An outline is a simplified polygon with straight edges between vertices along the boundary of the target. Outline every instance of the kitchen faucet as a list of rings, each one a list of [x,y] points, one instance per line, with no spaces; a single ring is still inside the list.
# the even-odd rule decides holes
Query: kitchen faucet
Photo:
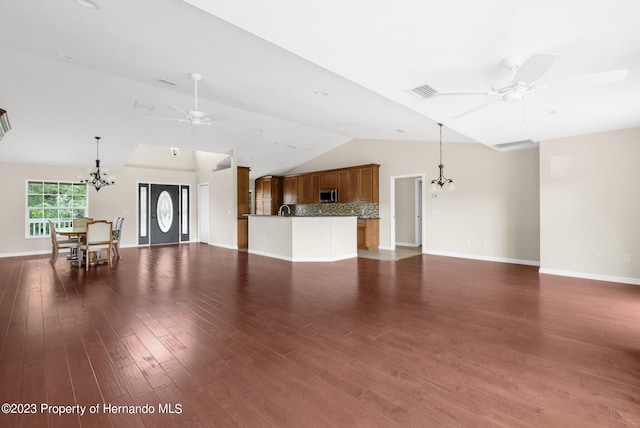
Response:
[[[286,207],[288,212],[287,215],[291,215],[291,211],[290,207],[286,204],[284,204],[279,208],[278,213],[279,216],[285,216],[283,208],[285,208]]]

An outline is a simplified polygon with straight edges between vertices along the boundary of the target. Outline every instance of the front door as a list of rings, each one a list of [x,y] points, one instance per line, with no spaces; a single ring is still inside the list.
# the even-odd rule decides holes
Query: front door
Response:
[[[171,185],[151,184],[150,198],[150,244],[156,244],[177,243],[180,239],[180,218],[179,214],[180,210],[179,189],[179,185]]]
[[[138,208],[139,244],[159,244],[176,243],[189,240],[189,187],[185,186],[165,184],[152,184],[140,183],[139,188],[139,201]]]

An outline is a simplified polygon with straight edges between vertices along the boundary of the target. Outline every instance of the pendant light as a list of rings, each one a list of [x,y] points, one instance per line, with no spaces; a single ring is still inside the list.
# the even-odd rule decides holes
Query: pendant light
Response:
[[[99,142],[102,137],[95,137],[96,141],[96,164],[95,168],[89,168],[88,171],[89,174],[88,177],[79,177],[81,183],[85,183],[93,187],[98,191],[105,186],[114,185],[116,178],[109,175],[108,169],[100,169],[99,148]]]
[[[442,160],[442,130],[443,124],[441,123],[437,123],[440,128],[440,154],[439,173],[439,177],[431,181],[431,190],[434,192],[447,191],[451,191],[456,190],[452,179],[447,179],[444,175],[444,166]]]

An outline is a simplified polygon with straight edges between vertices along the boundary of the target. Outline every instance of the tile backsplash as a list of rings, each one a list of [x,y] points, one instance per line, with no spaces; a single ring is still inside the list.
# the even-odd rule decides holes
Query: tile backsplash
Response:
[[[321,204],[290,204],[289,206],[293,215],[298,216],[349,216],[356,215],[360,217],[377,218],[379,217],[379,203],[323,203]]]

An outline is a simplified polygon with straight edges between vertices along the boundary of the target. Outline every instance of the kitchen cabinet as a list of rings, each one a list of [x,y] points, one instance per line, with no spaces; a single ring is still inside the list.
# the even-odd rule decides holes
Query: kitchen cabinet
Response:
[[[272,176],[267,176],[256,179],[255,184],[255,196],[256,204],[255,215],[276,215],[279,208],[283,202],[283,184],[282,177]]]
[[[359,195],[358,202],[379,202],[379,165],[367,165],[359,168]]]
[[[319,203],[319,192],[320,188],[319,183],[320,175],[317,173],[310,174],[306,174],[298,176],[298,199],[297,204],[308,204]]]
[[[298,203],[298,177],[296,176],[283,177],[283,204],[294,204]]]
[[[237,221],[238,228],[237,241],[237,245],[239,249],[244,249],[248,248],[248,217],[245,216],[244,218],[238,218]]]
[[[358,202],[359,198],[359,184],[360,182],[358,169],[346,169],[338,172],[338,180],[339,202],[342,203],[347,203]]]
[[[306,173],[282,177],[263,177],[256,180],[256,214],[268,214],[271,206],[275,205],[275,214],[281,204],[314,204],[319,203],[319,190],[327,190],[338,189],[339,203],[352,203],[356,202],[373,203],[379,203],[379,164],[369,164],[344,168]],[[278,187],[273,184],[273,179],[278,179],[280,183],[279,203],[268,202],[268,200],[275,201],[277,197],[270,195]]]
[[[250,214],[249,191],[249,176],[250,168],[238,166],[237,169],[237,244],[238,248],[248,248],[248,220],[245,214]]]
[[[377,250],[379,246],[379,219],[357,219],[357,248],[364,250]]]
[[[250,214],[249,191],[249,176],[250,168],[238,166],[237,169],[237,212],[238,218],[242,218],[243,214]]]
[[[338,173],[335,171],[329,171],[327,172],[321,172],[319,175],[319,190],[325,190],[334,189],[338,188]]]

